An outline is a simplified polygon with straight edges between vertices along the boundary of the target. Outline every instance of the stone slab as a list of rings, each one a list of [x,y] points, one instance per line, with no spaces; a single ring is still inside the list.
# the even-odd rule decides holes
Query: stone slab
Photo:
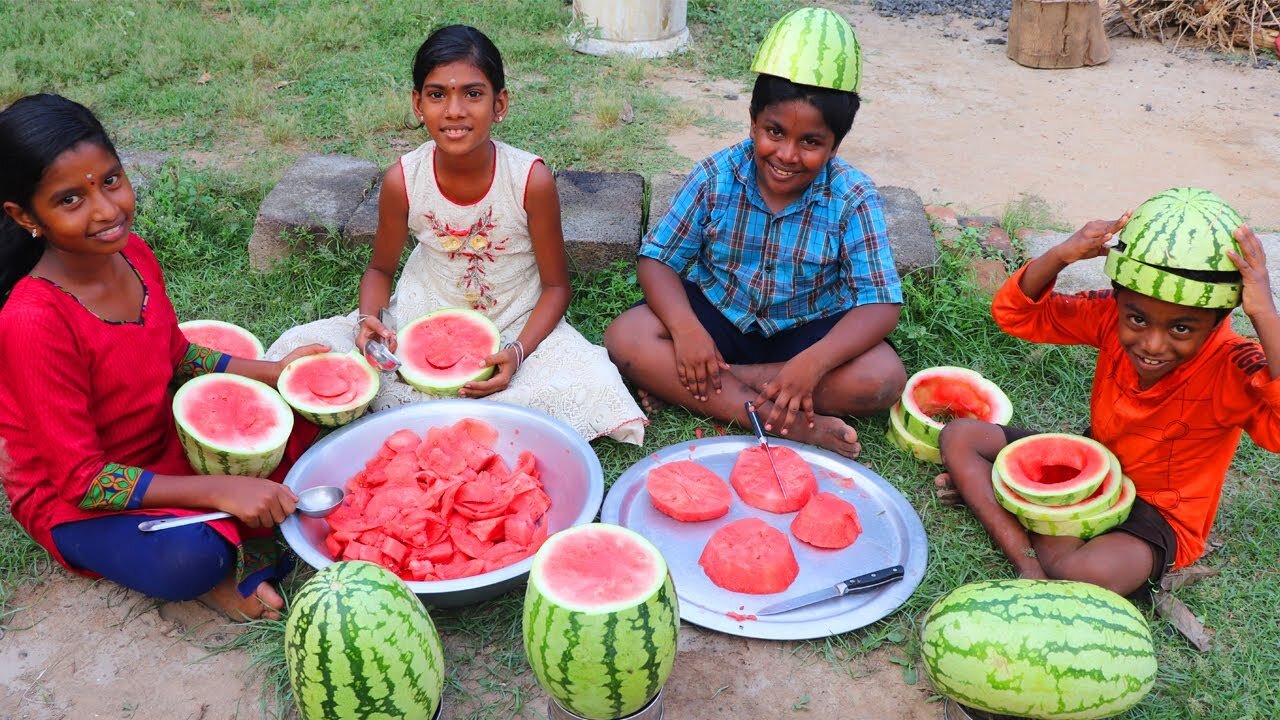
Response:
[[[938,258],[937,242],[932,232],[923,203],[917,193],[907,188],[892,186],[880,186],[879,190],[882,198],[887,229],[897,268],[900,275],[933,266]]]
[[[379,167],[373,162],[343,155],[305,155],[289,168],[261,205],[249,245],[251,267],[264,271],[288,254],[290,237],[315,238],[341,234],[345,226],[378,179]]]
[[[645,231],[657,224],[661,218],[669,209],[674,196],[681,186],[687,176],[680,173],[664,173],[653,176],[650,180],[649,191],[649,203]]]
[[[118,155],[132,186],[137,190],[145,189],[158,175],[164,166],[172,157],[169,153],[149,151],[141,151],[121,150]]]
[[[644,180],[641,175],[634,173],[609,173],[563,170],[556,173],[556,182],[561,204],[562,225],[566,248],[572,270],[580,272],[606,271],[615,261],[634,262],[641,234]]]
[[[367,194],[364,199],[356,208],[342,229],[342,238],[348,245],[373,245],[379,217],[379,202],[382,185],[380,180]]]

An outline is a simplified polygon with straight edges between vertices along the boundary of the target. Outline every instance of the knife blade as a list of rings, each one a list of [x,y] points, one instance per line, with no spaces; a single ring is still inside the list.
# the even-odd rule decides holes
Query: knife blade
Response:
[[[862,592],[881,587],[903,578],[906,569],[900,565],[895,565],[842,581],[834,585],[794,598],[770,605],[754,612],[757,616],[778,614],[848,594]]]
[[[754,432],[768,459],[775,478],[783,497],[787,498],[788,494],[778,472],[765,434],[757,413],[752,402],[748,401],[744,405]]]

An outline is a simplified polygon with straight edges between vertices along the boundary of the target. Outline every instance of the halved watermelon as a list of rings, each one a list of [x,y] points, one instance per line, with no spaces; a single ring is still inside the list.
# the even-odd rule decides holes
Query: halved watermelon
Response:
[[[723,479],[699,463],[687,459],[663,464],[649,472],[645,487],[654,507],[664,514],[683,522],[703,521],[720,517],[727,513],[732,503],[732,492]]]
[[[1087,540],[1103,533],[1123,523],[1129,516],[1136,494],[1135,486],[1128,477],[1123,477],[1120,493],[1110,507],[1095,515],[1077,519],[1056,521],[1050,520],[1039,520],[1019,517],[1019,522],[1029,531],[1044,535],[1069,536]]]
[[[932,447],[937,447],[939,433],[949,420],[959,418],[971,418],[995,424],[1007,424],[1012,416],[1012,404],[1000,388],[973,370],[959,367],[941,366],[920,371],[913,375],[905,386],[901,403],[903,425],[910,434]]]
[[[812,546],[827,549],[838,549],[848,547],[858,538],[862,530],[855,507],[835,494],[824,492],[818,492],[809,500],[792,521],[790,528],[793,535],[798,539]]]
[[[789,513],[800,509],[817,490],[817,482],[813,471],[800,455],[788,447],[771,446],[771,454],[778,473],[776,478],[764,446],[755,446],[740,452],[730,474],[730,483],[743,501],[754,507],[776,513]],[[788,494],[784,497],[778,483],[779,478],[785,486]]]
[[[1110,471],[1096,491],[1088,497],[1076,503],[1058,506],[1041,505],[1021,496],[1004,482],[994,467],[992,473],[993,487],[997,501],[1008,511],[1019,517],[1033,520],[1052,521],[1058,522],[1085,518],[1095,515],[1112,506],[1121,491],[1123,478],[1121,466],[1114,454],[1109,453],[1111,461]]]
[[[722,588],[735,592],[754,594],[770,594],[785,591],[799,574],[799,568],[794,553],[785,534],[758,518],[746,518],[728,524],[718,529],[708,541],[699,559],[699,564],[713,583]]]
[[[277,385],[283,398],[306,419],[322,427],[338,427],[352,421],[363,415],[379,389],[379,375],[359,354],[330,352],[306,356],[293,361],[280,374]]]
[[[1005,446],[996,457],[993,470],[1018,495],[1034,503],[1044,505],[1071,505],[1085,499],[1095,492],[1112,469],[1112,456],[1105,446],[1089,438],[1068,434],[1049,433],[1024,437]]]
[[[215,373],[196,377],[181,386],[173,399],[173,411],[181,444],[191,465],[198,473],[266,477],[272,473],[281,461],[294,421],[293,413],[278,393],[266,384],[234,374]]]
[[[189,342],[238,358],[255,360],[262,359],[265,353],[262,343],[250,331],[228,322],[213,320],[193,320],[178,324],[179,328]]]
[[[491,376],[495,368],[484,364],[485,358],[499,351],[500,333],[496,325],[481,313],[467,309],[446,309],[426,314],[405,326],[398,334],[398,356],[402,363],[399,372],[406,382],[423,392],[434,395],[456,395],[465,383],[483,380]]]
[[[902,408],[900,402],[893,405],[889,412],[890,427],[887,433],[887,437],[890,443],[920,460],[941,465],[942,461],[939,448],[928,444],[911,434],[904,426],[902,420]]]

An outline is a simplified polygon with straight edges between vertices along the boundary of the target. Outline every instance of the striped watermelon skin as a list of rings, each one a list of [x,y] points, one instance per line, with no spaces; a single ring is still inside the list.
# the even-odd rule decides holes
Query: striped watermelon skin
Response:
[[[210,373],[189,380],[178,389],[172,401],[172,412],[181,446],[188,461],[197,473],[234,475],[266,478],[273,472],[281,461],[295,421],[293,412],[275,389],[256,380],[229,373]],[[252,446],[246,449],[211,441],[201,430],[200,402],[225,392],[218,390],[218,386],[227,384],[246,388],[255,395],[254,399],[273,412],[277,424],[269,435],[251,440]]]
[[[1136,494],[1135,487],[1131,479],[1125,476],[1122,480],[1121,490],[1115,501],[1110,507],[1090,516],[1068,520],[1047,520],[1024,517],[1018,517],[1019,522],[1029,531],[1044,535],[1076,537],[1087,540],[1102,534],[1123,523],[1129,517]]]
[[[997,477],[1026,500],[1042,505],[1063,506],[1078,503],[1093,494],[1111,472],[1113,454],[1102,444],[1090,438],[1063,433],[1042,433],[1021,438],[1005,446],[997,455],[993,465],[993,477]],[[1041,484],[1040,477],[1032,474],[1045,472],[1045,465],[1073,467],[1077,472],[1076,476],[1061,482]]]
[[[1241,301],[1242,283],[1208,283],[1184,277],[1150,266],[1114,250],[1108,253],[1103,272],[1121,286],[1150,297],[1184,306],[1217,309],[1233,308]]]
[[[1118,459],[1110,452],[1111,468],[1101,487],[1102,492],[1096,497],[1090,497],[1075,504],[1058,506],[1040,505],[1021,497],[1004,483],[997,469],[993,465],[992,476],[993,489],[997,502],[1005,509],[1021,519],[1058,522],[1071,521],[1090,517],[1105,511],[1112,506],[1119,497],[1123,488],[1123,474]]]
[[[944,411],[955,417],[968,417],[995,424],[1007,424],[1012,418],[1012,405],[1006,394],[996,385],[977,372],[964,367],[940,366],[922,370],[912,375],[905,386],[901,403],[903,426],[910,435],[933,447],[938,447],[940,434],[946,423],[931,416],[929,408],[923,407],[922,402],[937,411]],[[944,403],[937,402],[942,393],[950,393],[951,397]]]
[[[1136,706],[1154,685],[1157,663],[1150,631],[1141,614],[1127,600],[1104,588],[1081,582],[1022,579],[985,581],[964,585],[939,599],[926,614],[922,630],[922,654],[926,673],[939,692],[967,706],[989,712],[1043,720],[1093,720],[1112,716]]]
[[[444,679],[443,647],[433,622],[420,601],[396,575],[378,565],[362,561],[340,561],[326,567],[310,579],[293,599],[285,629],[285,656],[297,707],[303,720],[430,720],[440,704]]]
[[[833,11],[823,8],[807,7],[791,11],[782,17],[770,30],[762,42],[751,67],[752,72],[774,75],[801,84],[851,92],[859,91],[862,72],[862,56],[859,43],[849,22]]]
[[[188,433],[181,423],[176,423],[177,433],[187,459],[197,473],[204,475],[229,475],[266,478],[278,467],[283,458],[286,444],[282,443],[279,447],[264,453],[239,453],[212,447],[201,443]]]
[[[907,430],[902,421],[903,410],[900,402],[895,404],[889,411],[890,427],[887,433],[887,437],[890,443],[899,449],[912,455],[920,460],[936,464],[942,464],[940,449],[935,445],[931,445],[917,437]]]
[[[590,720],[610,720],[632,714],[643,708],[665,684],[674,664],[679,623],[677,597],[664,561],[660,569],[664,580],[648,597],[628,607],[604,613],[564,608],[541,589],[540,562],[536,556],[527,587],[523,618],[523,639],[527,658],[540,685],[564,708]],[[648,541],[637,536],[661,561],[661,555]],[[588,525],[561,532],[570,532],[602,525]],[[553,546],[550,540],[538,554]],[[617,529],[633,535],[631,530]]]
[[[1144,264],[1190,270],[1221,271],[1237,271],[1237,267],[1224,252],[1228,249],[1240,252],[1232,233],[1245,222],[1242,217],[1221,198],[1208,190],[1189,187],[1169,189],[1154,196],[1137,207],[1129,221],[1119,234],[1118,239],[1125,255]]]

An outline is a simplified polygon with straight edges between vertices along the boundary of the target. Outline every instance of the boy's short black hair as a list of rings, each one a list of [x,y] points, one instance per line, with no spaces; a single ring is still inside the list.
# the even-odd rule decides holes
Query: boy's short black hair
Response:
[[[856,92],[835,90],[796,83],[778,76],[759,74],[755,83],[750,106],[750,115],[753,121],[766,107],[795,100],[803,100],[818,109],[835,137],[835,145],[839,145],[850,130],[860,105],[860,97]]]

